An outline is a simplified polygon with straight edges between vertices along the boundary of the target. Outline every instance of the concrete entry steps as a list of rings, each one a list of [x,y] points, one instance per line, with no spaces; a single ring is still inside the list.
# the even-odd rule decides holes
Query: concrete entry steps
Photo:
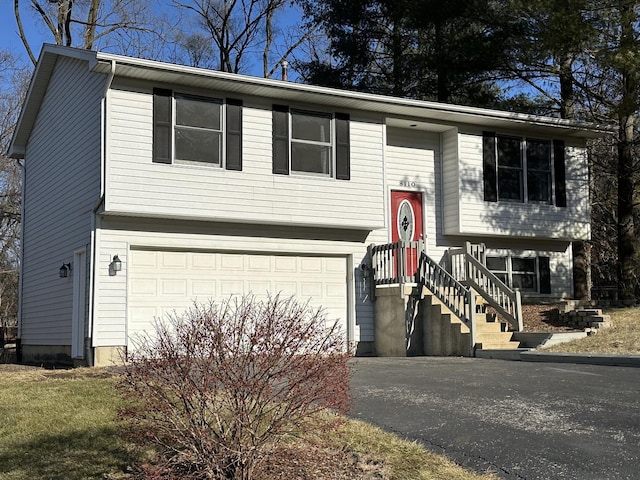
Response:
[[[475,346],[471,346],[471,335],[468,327],[437,298],[426,289],[419,293],[413,285],[403,286],[390,286],[376,289],[375,320],[375,353],[379,356],[474,356],[492,358],[513,357],[528,349],[544,345],[549,345],[585,336],[585,332],[551,333],[508,332],[506,322],[498,322],[494,314],[476,313]]]

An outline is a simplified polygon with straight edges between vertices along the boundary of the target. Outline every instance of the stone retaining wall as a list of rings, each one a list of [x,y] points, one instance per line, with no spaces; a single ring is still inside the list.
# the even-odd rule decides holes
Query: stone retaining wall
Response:
[[[612,325],[610,317],[611,316],[603,314],[601,309],[576,309],[563,312],[559,312],[560,319],[568,326],[573,328],[585,330],[588,333],[595,333],[602,328],[607,328]]]

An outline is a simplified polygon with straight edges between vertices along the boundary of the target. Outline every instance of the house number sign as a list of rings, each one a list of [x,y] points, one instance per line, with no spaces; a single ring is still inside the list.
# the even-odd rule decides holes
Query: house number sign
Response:
[[[405,187],[415,188],[419,185],[416,182],[412,181],[404,180],[400,180],[399,183],[400,186]]]

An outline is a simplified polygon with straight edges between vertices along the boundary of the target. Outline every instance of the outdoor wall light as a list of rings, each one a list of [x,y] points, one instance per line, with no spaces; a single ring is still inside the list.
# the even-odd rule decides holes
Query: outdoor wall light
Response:
[[[115,273],[121,271],[122,267],[122,263],[118,256],[119,255],[114,255],[114,256],[110,265],[110,270]]]
[[[63,263],[59,270],[59,277],[61,278],[67,278],[71,270],[71,264],[69,263]]]
[[[362,273],[362,277],[366,280],[368,280],[371,274],[371,269],[367,263],[364,262],[360,264],[360,268]]]

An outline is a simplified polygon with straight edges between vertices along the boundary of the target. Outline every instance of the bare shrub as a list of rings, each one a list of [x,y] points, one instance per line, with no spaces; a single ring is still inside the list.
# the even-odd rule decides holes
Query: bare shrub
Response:
[[[325,411],[344,412],[349,404],[349,356],[344,339],[336,325],[327,328],[326,315],[290,298],[272,297],[265,301],[258,301],[251,295],[219,303],[195,307],[181,316],[172,316],[164,322],[157,322],[154,333],[141,338],[124,371],[119,385],[132,406],[122,412],[138,440],[161,447],[166,462],[163,467],[170,477],[250,479],[255,468],[282,437],[311,429],[326,428],[338,421],[339,415],[319,415]]]

